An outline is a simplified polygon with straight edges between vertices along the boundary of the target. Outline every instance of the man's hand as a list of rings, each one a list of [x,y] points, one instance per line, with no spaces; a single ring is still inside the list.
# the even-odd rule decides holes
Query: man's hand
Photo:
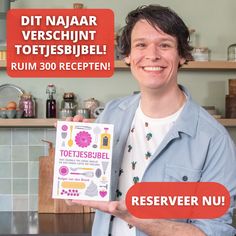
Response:
[[[81,115],[77,115],[73,117],[68,117],[67,116],[66,121],[81,122],[90,123],[94,121],[91,119],[86,119],[82,116]]]
[[[131,216],[128,212],[125,203],[125,201],[104,201],[78,200],[66,200],[66,203],[69,205],[73,205],[78,204],[96,209],[110,214],[118,217],[124,220],[126,220]]]
[[[91,123],[94,122],[94,119],[86,119],[88,118],[85,119],[84,117],[80,115],[77,115],[73,117],[68,117],[67,116],[66,121],[79,122]],[[57,127],[57,123],[54,123],[54,127],[56,128]]]
[[[193,225],[185,223],[180,222],[176,222],[163,219],[140,219],[133,216],[128,212],[124,201],[111,201],[107,202],[103,201],[97,201],[75,200],[66,200],[68,205],[74,205],[78,204],[96,209],[102,211],[120,218],[125,221],[129,224],[134,226],[148,235],[153,236],[165,236],[169,235],[178,236],[187,236],[191,235],[198,236],[206,236],[200,229]]]

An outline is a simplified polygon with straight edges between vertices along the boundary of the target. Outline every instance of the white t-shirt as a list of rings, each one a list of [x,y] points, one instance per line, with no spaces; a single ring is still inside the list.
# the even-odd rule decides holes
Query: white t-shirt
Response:
[[[129,188],[134,184],[141,181],[143,174],[149,163],[152,157],[152,155],[156,150],[174,123],[176,121],[184,106],[184,105],[175,113],[167,117],[163,118],[151,118],[143,114],[140,104],[136,111],[131,127],[127,141],[123,159],[120,171],[119,187],[116,191],[117,195],[117,200],[125,199],[126,194]],[[117,217],[115,217],[112,222],[111,235],[114,236],[135,236],[135,227],[133,227]]]

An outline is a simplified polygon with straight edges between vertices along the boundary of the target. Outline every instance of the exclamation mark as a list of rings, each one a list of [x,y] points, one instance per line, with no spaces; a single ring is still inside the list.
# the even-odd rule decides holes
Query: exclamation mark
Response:
[[[222,198],[221,203],[222,201],[222,206],[226,205],[225,204],[225,197],[224,196],[220,197]]]
[[[107,50],[107,46],[105,45],[103,45],[103,54],[106,54]]]

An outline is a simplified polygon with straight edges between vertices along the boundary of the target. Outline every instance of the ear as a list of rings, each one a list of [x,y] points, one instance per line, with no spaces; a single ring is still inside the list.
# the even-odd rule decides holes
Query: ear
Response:
[[[130,55],[124,58],[124,62],[129,65],[130,65]]]
[[[184,58],[180,58],[179,65],[182,66],[186,61],[186,59]]]

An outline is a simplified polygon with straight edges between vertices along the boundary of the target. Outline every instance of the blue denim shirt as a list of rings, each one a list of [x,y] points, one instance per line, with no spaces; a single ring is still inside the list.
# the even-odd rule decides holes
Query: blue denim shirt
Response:
[[[214,219],[187,219],[178,221],[192,224],[199,228],[209,236],[231,236],[236,233],[235,229],[230,225],[232,221],[232,212],[235,205],[236,187],[236,152],[235,145],[231,139],[226,129],[202,108],[192,100],[187,90],[182,86],[180,86],[187,96],[187,101],[184,108],[179,117],[158,148],[153,155],[152,159],[149,164],[143,175],[142,182],[166,182],[168,181],[179,182],[187,179],[191,182],[217,182],[222,184],[229,190],[231,197],[231,205],[229,210],[224,216]],[[114,201],[119,179],[119,171],[127,138],[135,112],[139,103],[140,95],[136,94],[125,98],[115,100],[108,103],[105,109],[96,122],[114,124],[114,135],[110,198]],[[110,215],[97,210],[95,217],[92,236],[104,236],[108,235],[110,222]],[[136,236],[145,236],[143,232],[136,230]]]

